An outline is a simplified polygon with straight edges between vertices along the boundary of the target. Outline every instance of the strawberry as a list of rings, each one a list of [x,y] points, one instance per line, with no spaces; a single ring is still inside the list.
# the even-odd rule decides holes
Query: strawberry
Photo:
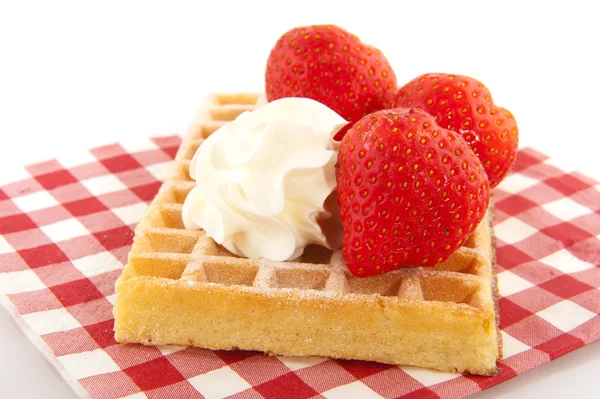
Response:
[[[396,76],[382,52],[376,48],[361,42],[356,36],[335,25],[317,25],[295,28],[287,32],[277,41],[268,58],[265,77],[266,83],[266,95],[269,102],[284,97],[308,97],[325,104],[347,120],[353,122],[374,111],[391,107],[397,90]]]
[[[501,182],[516,160],[516,155],[518,147],[518,128],[514,117],[508,110],[495,105],[489,90],[479,81],[468,76],[434,73],[429,73],[418,77],[407,84],[398,91],[395,103],[396,107],[414,107],[423,109],[432,115],[440,126],[460,133],[481,160],[487,174],[491,188],[495,187]]]
[[[463,139],[455,132],[439,127],[432,116],[419,109],[398,108],[379,111],[362,118],[348,130],[340,145],[338,157],[337,178],[340,209],[344,230],[342,251],[349,269],[356,276],[369,276],[400,268],[407,265],[431,266],[443,261],[454,251],[461,246],[483,218],[489,203],[489,184],[480,161]]]

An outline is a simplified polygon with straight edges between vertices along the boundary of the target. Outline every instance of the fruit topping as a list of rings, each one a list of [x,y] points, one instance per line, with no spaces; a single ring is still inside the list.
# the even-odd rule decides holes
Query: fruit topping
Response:
[[[420,108],[433,115],[439,126],[459,133],[470,146],[481,161],[487,174],[491,188],[497,186],[507,174],[516,159],[519,132],[515,118],[508,110],[494,104],[490,91],[479,81],[473,78],[465,76],[440,73],[428,73],[414,79],[399,89],[394,106]]]
[[[422,110],[398,108],[378,111],[362,118],[351,127],[340,144],[337,173],[339,202],[344,229],[343,244],[343,255],[350,271],[357,276],[375,275],[409,265],[432,266],[447,259],[449,255],[462,245],[484,216],[489,204],[489,183],[480,161],[458,133],[440,127],[431,115]]]
[[[371,112],[391,107],[397,90],[396,76],[386,58],[380,50],[362,42],[354,34],[334,25],[316,25],[294,28],[283,35],[275,44],[268,59],[265,77],[266,83],[266,95],[269,102],[284,97],[308,97],[323,103],[350,122],[354,122]],[[335,139],[341,139],[344,129]]]

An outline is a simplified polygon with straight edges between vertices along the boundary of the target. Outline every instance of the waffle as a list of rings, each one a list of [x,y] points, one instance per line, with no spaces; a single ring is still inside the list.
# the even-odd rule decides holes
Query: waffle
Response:
[[[417,366],[449,371],[485,375],[497,374],[496,360],[501,358],[501,342],[497,327],[497,296],[491,210],[465,244],[446,261],[431,268],[407,268],[374,277],[360,278],[352,276],[345,265],[341,252],[315,246],[308,247],[298,260],[291,262],[256,261],[235,256],[216,243],[203,232],[184,229],[181,215],[183,200],[196,183],[189,176],[190,160],[202,141],[221,126],[265,100],[257,94],[216,94],[207,98],[179,149],[172,172],[163,184],[137,228],[128,262],[116,284],[117,296],[114,309],[116,341],[149,345],[176,344],[223,350],[239,349],[260,351],[275,355],[305,355],[364,360],[392,364]]]

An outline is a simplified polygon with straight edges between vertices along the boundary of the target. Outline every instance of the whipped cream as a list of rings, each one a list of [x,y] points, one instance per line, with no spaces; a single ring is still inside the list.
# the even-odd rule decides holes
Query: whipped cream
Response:
[[[337,202],[335,170],[338,144],[332,137],[348,122],[325,105],[308,98],[284,98],[266,104],[251,112],[244,112],[233,121],[217,130],[200,145],[191,162],[190,175],[197,183],[185,199],[182,214],[184,225],[187,229],[204,229],[209,236],[234,254],[254,259],[265,258],[274,261],[292,260],[301,255],[308,244],[319,244],[335,250],[341,246],[342,229]]]

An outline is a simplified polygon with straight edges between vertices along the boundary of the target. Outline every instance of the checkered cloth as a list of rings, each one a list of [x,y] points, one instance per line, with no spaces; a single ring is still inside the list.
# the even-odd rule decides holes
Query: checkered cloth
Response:
[[[113,337],[112,305],[115,297],[114,284],[126,260],[135,227],[159,187],[181,141],[174,136],[92,149],[89,153],[71,153],[70,157],[32,165],[16,171],[11,183],[0,187],[0,299],[34,344],[44,353],[80,395],[96,398],[139,397],[217,398],[230,396],[242,398],[342,398],[350,396],[365,398],[462,398],[497,384],[599,339],[600,332],[600,184],[580,174],[562,172],[549,158],[531,149],[522,150],[511,174],[495,191],[498,276],[501,296],[500,307],[505,359],[500,364],[504,371],[497,377],[465,376],[410,367],[400,367],[357,361],[341,361],[318,358],[269,357],[255,352],[235,351],[231,352],[179,347],[148,347],[117,344]]]

